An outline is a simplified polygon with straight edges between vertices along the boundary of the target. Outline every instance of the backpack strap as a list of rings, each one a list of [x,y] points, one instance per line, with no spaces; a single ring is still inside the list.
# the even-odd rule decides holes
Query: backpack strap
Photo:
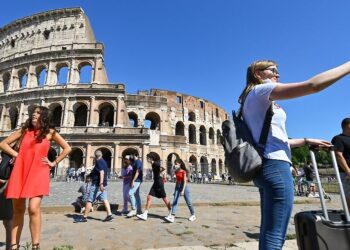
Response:
[[[271,123],[274,112],[273,114],[273,103],[271,103],[271,104],[267,110],[265,116],[264,122],[262,128],[262,129],[259,140],[259,147],[260,147],[264,148],[266,144],[270,127],[271,127]]]

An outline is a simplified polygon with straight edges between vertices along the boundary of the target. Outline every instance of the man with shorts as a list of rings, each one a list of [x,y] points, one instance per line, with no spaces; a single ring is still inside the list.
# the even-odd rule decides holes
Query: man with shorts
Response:
[[[104,222],[111,221],[114,219],[111,212],[110,204],[107,198],[107,177],[108,167],[106,161],[102,157],[102,153],[99,149],[95,153],[95,165],[94,169],[90,172],[91,182],[91,186],[89,192],[88,198],[87,200],[83,217],[78,218],[75,222],[87,222],[87,217],[92,207],[92,203],[96,200],[97,196],[101,201],[102,200],[105,206],[107,213],[107,217],[103,220]]]
[[[336,136],[332,139],[332,143],[334,146],[334,148],[337,160],[339,166],[339,170],[344,190],[347,202],[348,208],[350,211],[350,118],[344,118],[341,124],[342,129],[342,133]]]
[[[6,249],[11,249],[11,235],[12,223],[13,213],[12,200],[10,199],[6,199],[5,195],[3,190],[1,193],[0,191],[0,220],[2,220],[6,233]],[[3,188],[3,186],[6,182],[0,179],[0,188]]]

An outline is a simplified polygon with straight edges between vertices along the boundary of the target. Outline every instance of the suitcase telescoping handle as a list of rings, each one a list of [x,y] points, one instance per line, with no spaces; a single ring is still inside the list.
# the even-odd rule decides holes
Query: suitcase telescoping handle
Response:
[[[348,209],[346,200],[342,183],[339,172],[338,165],[336,160],[335,153],[333,148],[331,148],[330,151],[332,162],[335,172],[337,180],[339,187],[342,205],[344,210],[345,216],[347,222],[350,222],[349,210]],[[328,212],[326,206],[325,200],[324,198],[322,186],[317,166],[314,148],[310,147],[310,154],[313,167],[318,186],[320,201],[321,199],[321,204],[324,216],[326,220],[329,220]]]

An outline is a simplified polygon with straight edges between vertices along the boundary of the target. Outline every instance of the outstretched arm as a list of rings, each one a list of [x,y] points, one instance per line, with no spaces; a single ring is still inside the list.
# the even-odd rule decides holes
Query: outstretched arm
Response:
[[[332,146],[333,145],[329,142],[324,140],[319,139],[303,138],[301,139],[289,139],[289,143],[291,148],[294,148],[309,145],[316,146],[322,148],[328,148]]]
[[[303,96],[319,92],[326,88],[330,86],[337,81],[345,76],[350,73],[350,61],[339,66],[321,73],[307,80],[302,82],[282,84],[277,85],[273,90],[270,95],[270,100],[276,100],[289,99]]]

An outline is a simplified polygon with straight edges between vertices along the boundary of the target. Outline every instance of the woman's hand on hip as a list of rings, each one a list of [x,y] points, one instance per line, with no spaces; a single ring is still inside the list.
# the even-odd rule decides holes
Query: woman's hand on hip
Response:
[[[43,157],[42,160],[42,162],[48,165],[49,165],[50,169],[51,168],[56,166],[56,162],[54,160],[53,162],[49,161],[47,157]]]

